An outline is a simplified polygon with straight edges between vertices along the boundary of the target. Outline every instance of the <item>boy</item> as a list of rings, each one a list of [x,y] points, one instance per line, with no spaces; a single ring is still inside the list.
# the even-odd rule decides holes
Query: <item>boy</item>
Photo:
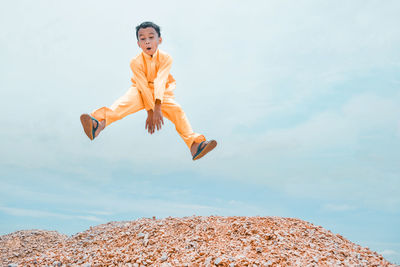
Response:
[[[199,133],[194,133],[188,120],[182,108],[174,100],[174,95],[173,91],[176,85],[175,80],[169,72],[172,64],[172,58],[166,53],[158,49],[159,44],[161,44],[162,40],[159,26],[151,22],[144,22],[136,27],[136,34],[138,46],[142,49],[141,53],[131,60],[130,66],[133,72],[132,85],[126,94],[117,100],[110,108],[104,107],[96,110],[90,114],[82,114],[80,118],[83,128],[87,136],[92,140],[99,135],[104,128],[112,123],[140,110],[146,109],[147,113],[145,128],[151,134],[160,129],[164,123],[163,116],[164,116],[174,123],[177,131],[190,150],[192,155],[193,161],[199,159],[216,147],[217,143],[215,140],[206,141],[205,137]]]

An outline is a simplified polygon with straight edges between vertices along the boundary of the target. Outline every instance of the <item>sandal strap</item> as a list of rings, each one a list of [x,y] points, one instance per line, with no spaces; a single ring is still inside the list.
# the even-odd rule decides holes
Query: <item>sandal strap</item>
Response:
[[[206,142],[207,141],[202,141],[199,145],[197,149],[197,151],[193,157],[194,160],[201,152],[206,146],[206,143],[201,149],[202,144]]]
[[[93,127],[92,125],[92,134],[94,140],[95,137],[95,133],[97,130],[99,126],[99,124],[98,120],[94,118],[91,116],[91,118],[94,122],[95,120],[97,124],[96,127]]]

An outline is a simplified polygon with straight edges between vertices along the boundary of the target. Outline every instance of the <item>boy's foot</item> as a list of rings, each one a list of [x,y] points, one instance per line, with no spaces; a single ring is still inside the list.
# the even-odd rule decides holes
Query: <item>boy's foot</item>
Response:
[[[204,141],[199,144],[195,143],[192,146],[191,153],[192,151],[193,160],[197,160],[204,156],[216,147],[217,143],[215,140],[211,140],[209,141]]]
[[[100,122],[88,114],[82,114],[80,117],[81,122],[85,133],[89,138],[91,140],[92,140],[99,135],[99,134],[105,127],[105,121],[103,120]]]

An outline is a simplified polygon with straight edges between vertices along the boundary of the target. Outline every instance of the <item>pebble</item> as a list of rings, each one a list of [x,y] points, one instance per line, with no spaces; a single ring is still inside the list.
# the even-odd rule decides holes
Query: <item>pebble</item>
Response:
[[[181,218],[170,217],[162,219],[144,218],[129,222],[112,222],[91,227],[87,230],[69,237],[53,231],[33,230],[18,231],[7,235],[0,236],[0,266],[31,266],[35,264],[39,266],[79,266],[84,267],[93,266],[125,266],[132,267],[155,266],[167,267],[178,266],[251,266],[323,266],[343,265],[348,266],[379,266],[390,267],[394,266],[377,253],[353,243],[340,235],[334,234],[323,228],[298,219],[274,217],[230,217],[212,216],[206,217],[193,216]]]
[[[167,260],[168,258],[167,252],[166,254],[165,251],[162,255],[161,259],[159,259],[163,262]]]
[[[205,265],[207,265],[211,263],[212,257],[207,257],[205,261]]]

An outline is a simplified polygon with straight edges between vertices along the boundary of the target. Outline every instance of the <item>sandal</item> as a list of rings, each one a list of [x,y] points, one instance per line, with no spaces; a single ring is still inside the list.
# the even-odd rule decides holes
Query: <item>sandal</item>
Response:
[[[95,133],[99,126],[99,122],[94,118],[88,114],[82,114],[80,117],[81,122],[85,133],[89,138],[91,140],[93,140],[95,137]],[[95,128],[94,126],[94,121],[97,123]]]
[[[204,141],[199,144],[197,151],[194,155],[192,159],[195,160],[199,159],[204,156],[209,152],[215,148],[217,144],[218,143],[214,140],[209,140],[211,141]]]

